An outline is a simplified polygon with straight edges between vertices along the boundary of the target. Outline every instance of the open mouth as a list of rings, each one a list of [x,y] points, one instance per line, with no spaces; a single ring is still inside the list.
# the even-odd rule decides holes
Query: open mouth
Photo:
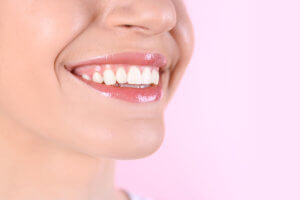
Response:
[[[166,65],[166,59],[161,54],[143,53],[132,53],[128,52],[124,53],[115,54],[94,58],[86,61],[65,65],[66,69],[72,73],[73,75],[101,93],[105,96],[112,97],[136,103],[143,103],[157,101],[161,99],[162,95],[162,80],[161,75],[163,72]]]

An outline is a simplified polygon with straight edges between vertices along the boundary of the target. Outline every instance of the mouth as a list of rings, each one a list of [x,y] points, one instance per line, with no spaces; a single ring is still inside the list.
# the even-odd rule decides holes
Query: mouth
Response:
[[[121,53],[96,57],[82,61],[65,64],[65,68],[73,75],[77,78],[105,96],[119,99],[134,103],[144,103],[158,101],[162,98],[163,93],[162,84],[163,80],[162,75],[165,72],[167,64],[166,58],[162,55],[157,53],[148,53],[127,52]]]

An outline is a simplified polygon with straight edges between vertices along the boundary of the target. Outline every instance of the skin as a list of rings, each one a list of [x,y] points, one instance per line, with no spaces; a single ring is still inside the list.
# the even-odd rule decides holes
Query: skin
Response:
[[[127,198],[122,191],[114,186],[114,161],[118,159],[135,159],[148,156],[159,148],[164,138],[163,112],[178,84],[192,55],[194,40],[192,26],[182,1],[174,0],[136,0],[0,0],[0,149],[0,199],[9,200],[61,199],[78,200],[123,200]],[[167,57],[169,69],[165,74],[164,95],[160,101],[154,103],[136,104],[102,96],[93,89],[78,81],[63,67],[65,63],[101,55],[126,51],[157,52]]]

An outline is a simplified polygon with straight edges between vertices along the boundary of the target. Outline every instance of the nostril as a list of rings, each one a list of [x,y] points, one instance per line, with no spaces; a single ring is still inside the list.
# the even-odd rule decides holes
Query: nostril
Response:
[[[147,30],[150,29],[144,26],[137,25],[127,24],[120,24],[122,25],[118,25],[118,27],[129,29],[138,29],[143,30]]]
[[[125,28],[131,28],[133,26],[129,24],[125,24],[125,25],[123,25],[123,27],[125,27]],[[122,25],[121,25],[122,26]]]

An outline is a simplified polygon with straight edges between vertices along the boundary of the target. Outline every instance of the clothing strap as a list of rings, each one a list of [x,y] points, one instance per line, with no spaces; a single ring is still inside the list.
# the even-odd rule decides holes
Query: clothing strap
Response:
[[[135,193],[127,191],[128,190],[123,190],[129,198],[129,200],[152,200],[152,199],[145,197],[143,197]]]

